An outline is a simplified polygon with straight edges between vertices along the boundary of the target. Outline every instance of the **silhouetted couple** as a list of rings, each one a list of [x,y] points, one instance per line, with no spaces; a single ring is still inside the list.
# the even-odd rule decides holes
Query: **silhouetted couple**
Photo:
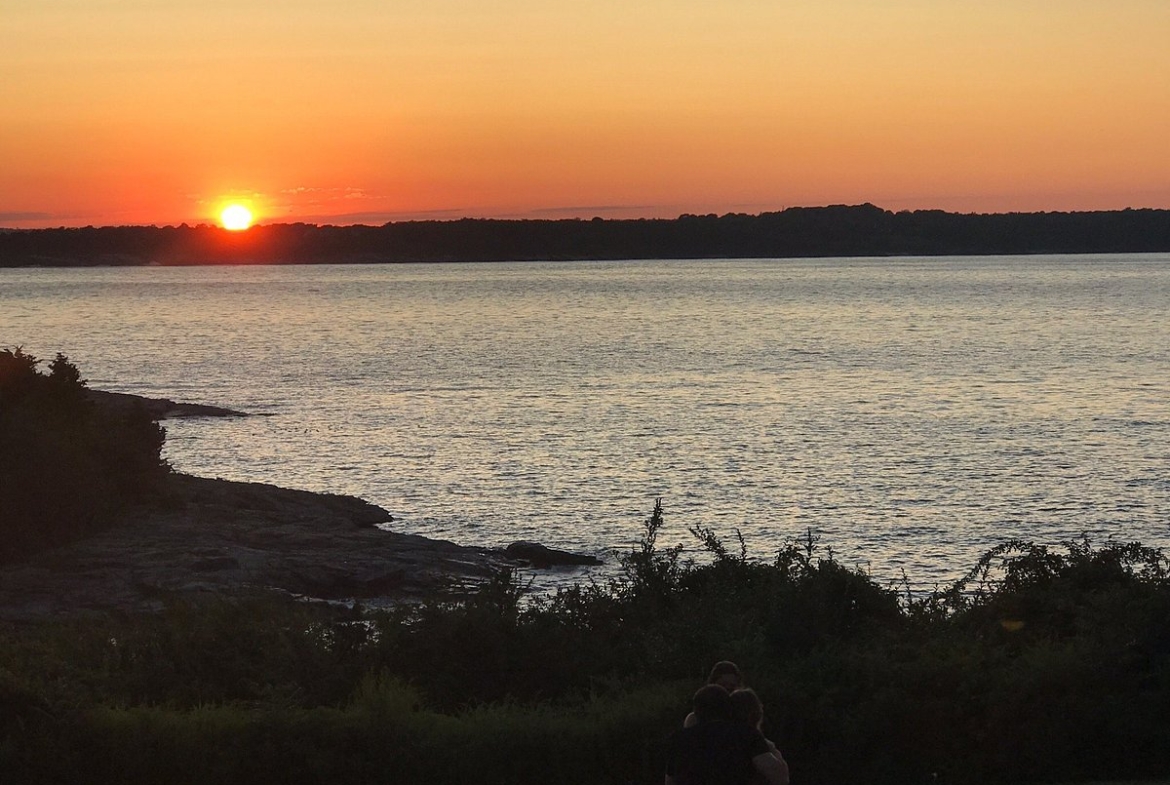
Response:
[[[684,722],[684,728],[672,735],[669,743],[665,785],[788,785],[789,775],[787,764],[775,746],[764,737],[760,729],[763,716],[762,704],[754,691],[743,687],[738,667],[729,662],[720,662],[713,668],[707,684],[696,692],[692,701],[692,711]]]

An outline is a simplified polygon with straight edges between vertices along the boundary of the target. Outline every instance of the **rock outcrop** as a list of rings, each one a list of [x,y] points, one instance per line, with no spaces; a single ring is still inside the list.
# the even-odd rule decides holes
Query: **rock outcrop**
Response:
[[[164,398],[150,398],[124,393],[117,393],[87,388],[86,392],[90,399],[100,406],[114,410],[125,409],[135,406],[142,406],[156,420],[177,417],[239,417],[248,416],[246,413],[226,408],[209,405],[177,402]]]
[[[159,610],[169,598],[190,599],[253,591],[274,592],[322,600],[359,601],[372,606],[464,592],[504,567],[600,564],[597,559],[548,548],[536,543],[518,542],[503,551],[462,546],[446,541],[389,531],[378,526],[394,520],[386,510],[354,497],[298,491],[259,483],[245,483],[175,474],[168,476],[163,504],[128,511],[116,526],[66,546],[46,551],[18,563],[0,564],[0,619],[21,619],[90,612]],[[96,405],[114,409],[143,406],[152,418],[248,416],[241,412],[220,407],[87,389]]]
[[[0,565],[0,618],[28,618],[88,611],[135,611],[160,609],[168,597],[195,597],[251,590],[273,591],[329,600],[359,600],[373,604],[416,599],[472,586],[511,562],[500,552],[388,531],[375,525],[393,520],[385,510],[356,498],[176,474],[171,477],[170,502],[164,509],[134,510],[116,527],[70,545],[42,553],[20,563]]]
[[[505,554],[510,558],[523,563],[535,569],[545,569],[555,566],[596,566],[602,563],[599,559],[593,556],[574,553],[550,548],[542,544],[528,541],[516,541],[505,548]]]

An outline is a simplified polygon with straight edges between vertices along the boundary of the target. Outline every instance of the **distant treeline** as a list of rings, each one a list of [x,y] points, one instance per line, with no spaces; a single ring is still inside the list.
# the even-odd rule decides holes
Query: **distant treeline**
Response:
[[[257,226],[242,232],[230,232],[213,226],[64,228],[0,232],[0,266],[39,266],[353,263],[681,258],[742,258],[856,256],[1170,252],[1170,210],[1137,209],[1103,212],[982,214],[960,214],[937,211],[892,212],[867,204],[788,209],[767,214],[683,215],[676,219],[602,220],[513,220],[473,219],[387,223],[382,226],[320,226],[300,223]]]

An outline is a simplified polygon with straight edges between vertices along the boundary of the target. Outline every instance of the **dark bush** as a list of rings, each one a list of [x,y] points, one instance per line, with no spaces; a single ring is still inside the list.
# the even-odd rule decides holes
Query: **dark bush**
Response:
[[[698,525],[691,530],[710,552],[699,564],[656,544],[665,516],[657,503],[639,545],[624,561],[624,575],[606,584],[585,583],[549,596],[528,596],[523,576],[503,572],[468,598],[376,612],[255,599],[172,606],[160,614],[0,627],[0,767],[19,781],[138,782],[350,782],[661,783],[663,741],[685,716],[689,697],[715,660],[736,660],[765,703],[765,732],[781,747],[798,783],[1023,783],[1134,779],[1170,773],[1170,637],[1170,578],[1163,554],[1137,545],[1070,543],[1064,551],[1017,541],[992,550],[963,582],[928,596],[902,595],[819,553],[814,537],[786,547],[771,561],[755,561]]]
[[[18,348],[0,350],[0,562],[78,538],[113,523],[116,513],[129,504],[149,499],[156,493],[170,468],[160,456],[165,432],[144,410],[107,411],[92,403],[77,368],[61,353],[50,363],[47,374],[38,371],[39,360]]]

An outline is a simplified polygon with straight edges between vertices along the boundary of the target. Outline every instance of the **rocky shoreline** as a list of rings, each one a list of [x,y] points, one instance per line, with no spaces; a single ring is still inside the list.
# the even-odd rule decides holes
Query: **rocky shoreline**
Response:
[[[245,483],[175,474],[170,478],[166,506],[131,510],[119,525],[91,537],[0,568],[0,618],[21,619],[99,611],[155,611],[169,600],[257,591],[327,600],[362,601],[372,605],[413,600],[465,590],[503,567],[518,564],[500,551],[462,546],[450,542],[383,530],[376,525],[392,520],[385,510],[354,497],[306,492],[257,483]]]
[[[358,498],[173,473],[160,503],[127,511],[117,526],[73,543],[0,567],[0,619],[26,619],[94,612],[160,611],[169,600],[264,592],[329,601],[358,602],[373,606],[462,593],[506,567],[546,568],[555,565],[597,564],[596,559],[549,549],[534,543],[518,543],[507,549],[478,548],[388,530],[379,525],[394,521],[388,511]],[[145,406],[152,416],[249,416],[230,409],[90,390],[97,405],[117,407]]]
[[[240,417],[253,416],[246,413],[222,407],[200,404],[178,402],[164,398],[151,398],[130,394],[87,389],[88,398],[99,406],[110,409],[119,410],[139,406],[145,409],[153,419],[158,420],[176,417]]]

